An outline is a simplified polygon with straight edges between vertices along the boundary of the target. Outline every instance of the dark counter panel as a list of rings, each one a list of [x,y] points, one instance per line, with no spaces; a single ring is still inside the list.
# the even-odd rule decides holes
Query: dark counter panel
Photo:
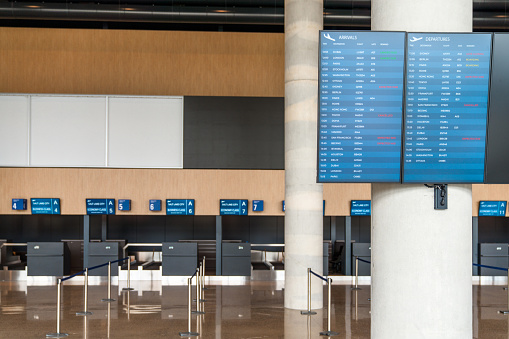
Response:
[[[284,169],[284,98],[250,97],[216,97],[190,96],[184,98],[184,168],[189,169]]]

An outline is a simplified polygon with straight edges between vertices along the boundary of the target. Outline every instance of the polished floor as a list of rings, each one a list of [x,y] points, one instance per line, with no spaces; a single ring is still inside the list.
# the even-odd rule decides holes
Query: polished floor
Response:
[[[76,312],[83,311],[83,286],[62,284],[62,311],[60,332],[69,334],[68,338],[181,338],[178,332],[188,332],[187,311],[187,286],[162,286],[160,282],[132,282],[135,291],[127,292],[121,290],[124,284],[120,282],[120,290],[113,285],[112,294],[115,302],[101,302],[107,295],[107,287],[103,284],[89,287],[89,311],[94,313],[86,317],[76,316]],[[206,301],[202,303],[205,315],[192,315],[192,331],[200,333],[197,338],[247,338],[320,338],[320,332],[327,330],[326,309],[319,311],[317,315],[309,316],[301,315],[299,311],[287,310],[283,308],[283,282],[253,281],[238,285],[208,285],[204,295]],[[47,334],[56,332],[56,286],[27,286],[26,282],[0,282],[0,338],[45,338]],[[364,286],[358,291],[352,291],[350,285],[332,285],[332,295],[331,330],[340,333],[334,338],[370,338],[370,286]],[[509,317],[497,312],[507,308],[507,293],[502,286],[473,286],[473,327],[474,338],[509,338]]]

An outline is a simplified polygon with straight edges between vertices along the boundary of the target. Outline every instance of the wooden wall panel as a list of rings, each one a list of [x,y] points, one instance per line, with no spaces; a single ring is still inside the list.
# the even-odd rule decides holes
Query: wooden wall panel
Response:
[[[4,66],[0,68],[0,92],[11,93],[115,94],[134,95],[191,95],[214,96],[253,96],[284,97],[284,34],[264,33],[191,32],[64,29],[12,28],[1,27],[0,32],[0,59]]]
[[[473,184],[472,187],[472,193],[473,197],[472,202],[472,212],[473,216],[478,216],[479,205],[479,201],[491,200],[498,201],[509,201],[509,185],[504,184],[483,184],[485,185],[477,184]],[[509,217],[509,212],[505,215]]]
[[[86,213],[85,198],[103,198],[132,199],[132,211],[117,213],[139,215],[165,214],[164,210],[160,212],[149,212],[147,202],[151,199],[187,198],[194,198],[196,202],[196,215],[219,215],[219,199],[239,199],[264,200],[264,212],[254,213],[249,203],[250,215],[285,215],[282,211],[282,200],[284,200],[284,170],[192,170],[170,169],[112,169],[60,168],[0,168],[0,214],[30,214],[30,205],[27,212],[11,211],[11,198],[61,198],[62,214],[75,215],[82,215]],[[326,202],[326,215],[340,216],[349,214],[349,204],[351,199],[370,199],[370,184],[324,184],[324,198]]]

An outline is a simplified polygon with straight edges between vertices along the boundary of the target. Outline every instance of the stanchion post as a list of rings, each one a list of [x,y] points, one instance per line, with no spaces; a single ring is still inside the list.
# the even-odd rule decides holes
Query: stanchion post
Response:
[[[56,333],[45,334],[47,338],[59,338],[66,337],[69,335],[66,333],[61,333],[60,330],[60,321],[61,315],[60,317],[61,309],[61,279],[58,279],[57,288],[57,324]]]
[[[202,265],[200,265],[200,272],[199,276],[200,284],[200,297],[199,301],[201,302],[205,302],[206,301],[204,298],[204,266]]]
[[[114,299],[112,299],[111,296],[111,261],[109,261],[108,264],[108,286],[107,297],[106,299],[102,299],[103,302],[112,302],[116,300]]]
[[[203,290],[207,290],[207,288],[205,286],[205,275],[206,277],[205,264],[206,258],[204,255],[202,260],[203,266],[203,275],[202,273],[203,277],[202,288]]]
[[[354,290],[358,290],[362,289],[358,287],[358,271],[359,273],[358,264],[359,260],[357,256],[355,256],[355,287],[351,289]]]
[[[200,269],[198,268],[196,268],[196,272],[195,276],[196,280],[196,311],[192,311],[192,314],[203,314],[206,312],[201,311],[200,302],[200,281],[199,277],[200,273]]]
[[[308,268],[308,273],[307,292],[308,299],[307,302],[307,311],[301,311],[301,314],[304,315],[313,315],[318,313],[311,311],[311,268]]]
[[[122,289],[127,291],[134,290],[134,288],[131,288],[130,285],[131,267],[131,261],[129,256],[127,260],[128,261],[128,265],[127,282],[127,287],[125,288]]]
[[[84,282],[84,311],[82,312],[77,312],[76,315],[79,316],[83,316],[90,315],[93,313],[88,311],[88,268],[85,269]]]
[[[199,333],[191,331],[191,316],[192,310],[191,312],[192,304],[192,286],[191,284],[192,278],[188,278],[188,331],[186,332],[179,332],[180,337],[190,337],[197,336],[200,334]]]
[[[328,297],[327,316],[327,331],[323,332],[320,332],[320,335],[325,336],[331,336],[340,335],[338,334],[340,333],[331,331],[331,289],[332,279],[328,277],[327,281],[328,291]]]
[[[508,308],[507,310],[503,310],[499,311],[499,313],[507,315],[508,313],[509,315],[509,267],[508,270],[508,290],[507,288],[508,292]]]

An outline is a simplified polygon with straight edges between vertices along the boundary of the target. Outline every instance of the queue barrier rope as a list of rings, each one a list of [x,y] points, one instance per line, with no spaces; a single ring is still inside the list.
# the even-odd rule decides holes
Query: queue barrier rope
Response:
[[[318,313],[311,311],[311,275],[314,275],[323,281],[327,282],[328,290],[328,295],[327,316],[327,330],[320,332],[320,336],[334,336],[340,334],[337,332],[331,331],[331,292],[332,278],[326,278],[312,271],[311,268],[308,268],[308,306],[307,311],[301,311],[301,314],[306,315],[313,315]]]
[[[364,263],[369,263],[370,265],[371,262],[357,257],[359,261],[366,262]]]
[[[327,282],[327,279],[316,273],[311,270],[310,269],[310,273],[311,273],[322,280],[326,282]]]
[[[494,266],[482,265],[473,263],[473,266],[487,268],[499,270],[505,271],[509,271],[509,269],[507,268],[496,267]]]
[[[111,298],[111,264],[123,261],[129,259],[129,256],[124,258],[120,259],[103,264],[87,268],[86,269],[72,275],[58,279],[57,286],[57,328],[55,333],[46,334],[46,338],[61,338],[69,336],[67,333],[60,332],[60,325],[61,297],[61,286],[63,281],[69,280],[81,274],[85,273],[85,280],[84,284],[85,294],[84,300],[85,306],[85,312],[78,312],[77,315],[85,315],[92,314],[87,310],[88,300],[88,271],[91,270],[106,266],[108,266],[108,299],[103,299],[103,301],[114,301]]]

